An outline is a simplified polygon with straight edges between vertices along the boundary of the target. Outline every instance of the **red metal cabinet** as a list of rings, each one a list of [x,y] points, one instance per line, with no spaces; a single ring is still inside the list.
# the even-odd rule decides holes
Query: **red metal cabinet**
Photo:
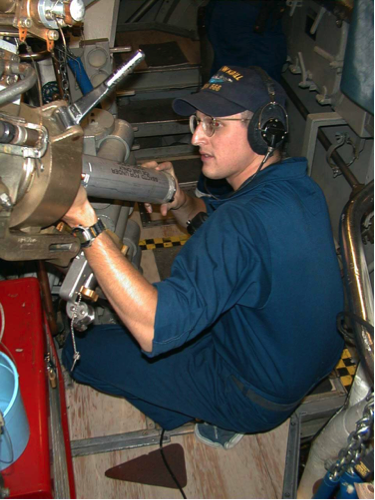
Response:
[[[49,382],[45,358],[48,349],[54,349],[53,342],[43,313],[38,280],[34,278],[25,278],[0,282],[0,301],[4,310],[5,324],[2,342],[6,347],[0,344],[0,349],[9,355],[8,348],[16,364],[18,373],[21,392],[30,428],[30,437],[25,450],[16,462],[2,471],[3,478],[5,487],[10,489],[10,498],[54,498],[54,486],[52,461],[53,457],[50,434],[54,432],[50,425]],[[73,474],[66,415],[65,396],[60,367],[57,366],[57,380],[60,382],[55,390],[60,391],[61,415],[64,434],[66,459],[68,464],[70,497],[75,498]],[[53,356],[54,360],[58,366],[58,359]]]

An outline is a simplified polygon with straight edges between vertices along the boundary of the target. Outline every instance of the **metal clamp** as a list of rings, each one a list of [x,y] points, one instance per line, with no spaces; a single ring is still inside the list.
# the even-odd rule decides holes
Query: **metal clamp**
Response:
[[[286,4],[287,4],[288,7],[291,7],[291,12],[290,10],[289,16],[292,17],[295,11],[296,7],[302,7],[302,0],[287,0]]]

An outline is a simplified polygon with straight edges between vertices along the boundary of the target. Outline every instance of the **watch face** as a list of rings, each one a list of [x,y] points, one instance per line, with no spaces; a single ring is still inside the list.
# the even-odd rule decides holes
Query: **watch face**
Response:
[[[75,227],[72,232],[80,241],[81,247],[85,248],[90,246],[95,238],[99,235],[106,230],[106,227],[102,221],[98,219],[97,223],[90,227],[86,227],[80,226]]]
[[[91,239],[89,234],[86,228],[80,227],[75,227],[72,232],[79,240],[81,244],[82,247],[89,246],[86,244],[90,243]]]

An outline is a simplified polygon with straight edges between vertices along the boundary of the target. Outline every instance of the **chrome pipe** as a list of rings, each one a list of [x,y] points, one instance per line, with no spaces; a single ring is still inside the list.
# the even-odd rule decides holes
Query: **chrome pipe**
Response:
[[[373,303],[373,296],[369,273],[364,252],[361,231],[361,225],[364,215],[373,211],[374,199],[374,181],[371,181],[355,196],[348,202],[343,211],[341,218],[341,250],[343,259],[346,285],[349,300],[350,310],[352,313],[373,326],[374,322]],[[373,337],[366,327],[354,319],[352,319],[352,325],[355,336],[358,352],[371,378],[372,382],[374,378],[374,348]]]

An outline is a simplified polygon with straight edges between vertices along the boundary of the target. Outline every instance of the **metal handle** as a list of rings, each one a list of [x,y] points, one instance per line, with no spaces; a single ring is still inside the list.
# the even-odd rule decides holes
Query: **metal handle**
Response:
[[[145,58],[145,54],[140,49],[134,53],[130,59],[119,68],[102,83],[77,101],[66,108],[62,107],[57,110],[56,113],[59,118],[62,125],[66,129],[79,124],[84,117],[98,104],[103,100],[105,96],[113,90],[116,85],[122,81],[124,77],[131,73],[136,66]]]

